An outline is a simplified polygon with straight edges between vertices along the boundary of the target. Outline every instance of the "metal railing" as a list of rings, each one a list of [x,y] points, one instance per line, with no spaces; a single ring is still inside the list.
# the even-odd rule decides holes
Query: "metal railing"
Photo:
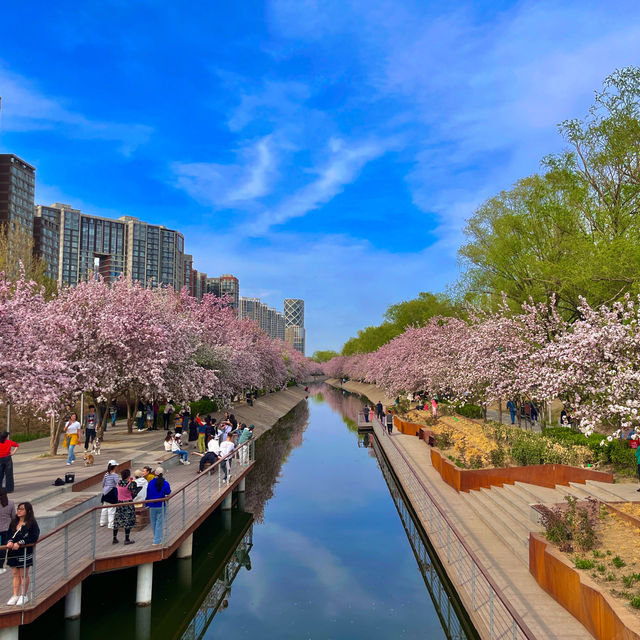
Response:
[[[25,545],[25,553],[27,547],[34,546],[33,565],[29,572],[30,582],[27,594],[29,600],[20,606],[7,605],[5,600],[0,600],[0,615],[30,608],[65,587],[68,582],[89,569],[93,569],[97,560],[138,554],[147,551],[160,551],[164,560],[168,548],[202,516],[210,509],[212,504],[225,493],[226,488],[230,485],[239,468],[244,470],[255,461],[255,440],[249,440],[241,445],[165,498],[141,501],[135,499],[131,502],[97,506],[73,518],[41,537],[35,545]],[[136,544],[130,546],[114,545],[109,530],[102,530],[100,523],[101,512],[105,509],[119,509],[132,506],[147,506],[154,503],[162,503],[162,539],[160,545],[153,545],[153,533],[149,524],[131,532]],[[5,553],[6,547],[0,547],[0,553]],[[224,478],[228,475],[229,479],[226,487]],[[138,510],[144,513],[151,509]]]
[[[477,627],[479,621],[483,624],[490,640],[510,639],[517,640],[521,639],[534,640],[536,637],[495,582],[457,528],[449,518],[424,482],[416,473],[394,438],[383,438],[382,442],[389,442],[389,446],[383,448],[390,461],[395,472],[408,494],[415,511],[450,578],[470,613]],[[376,428],[382,429],[381,423],[375,419]]]

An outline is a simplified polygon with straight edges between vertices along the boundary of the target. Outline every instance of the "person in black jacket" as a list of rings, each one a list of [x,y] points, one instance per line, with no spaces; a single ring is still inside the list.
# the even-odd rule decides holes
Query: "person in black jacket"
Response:
[[[7,547],[7,564],[13,569],[13,595],[6,604],[19,606],[28,603],[29,569],[33,564],[34,546],[40,536],[40,531],[34,515],[33,506],[28,502],[20,502],[16,509],[16,515],[10,526]]]

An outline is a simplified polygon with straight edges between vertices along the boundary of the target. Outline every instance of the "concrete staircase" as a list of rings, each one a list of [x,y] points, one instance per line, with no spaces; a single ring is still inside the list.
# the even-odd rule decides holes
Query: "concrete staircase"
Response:
[[[553,489],[521,482],[487,489],[474,490],[468,493],[460,493],[463,499],[473,511],[512,551],[527,567],[529,560],[528,553],[529,531],[540,531],[538,521],[539,515],[531,506],[538,504],[548,505],[565,502],[565,495],[571,495],[581,500],[591,497],[601,501],[640,501],[637,484],[611,484],[587,480],[586,484],[572,483],[568,486],[558,485]]]

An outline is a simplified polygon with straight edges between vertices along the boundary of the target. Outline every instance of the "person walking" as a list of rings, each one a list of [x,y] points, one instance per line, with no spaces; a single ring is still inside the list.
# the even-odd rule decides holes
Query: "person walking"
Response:
[[[0,435],[0,487],[1,487],[4,479],[6,490],[9,494],[14,491],[14,480],[12,456],[20,445],[9,438],[9,432],[3,431]]]
[[[386,415],[386,423],[388,434],[390,435],[392,434],[393,426],[393,415],[391,411],[388,411]]]
[[[376,410],[377,418],[382,422],[384,415],[384,411],[382,403],[379,401],[376,406]]]
[[[151,528],[153,533],[153,539],[152,546],[157,546],[162,543],[163,533],[163,527],[167,510],[166,501],[159,501],[155,502],[147,502],[149,508]],[[165,498],[170,495],[171,491],[170,485],[164,478],[164,469],[158,466],[155,470],[155,477],[149,483],[147,487],[147,501]]]
[[[436,399],[432,397],[431,401],[431,405],[432,417],[435,418],[437,417],[438,404]]]
[[[362,411],[363,411],[363,413],[364,421],[368,423],[369,421],[369,409],[368,405],[365,404]]]
[[[119,476],[115,471],[118,463],[114,460],[110,460],[108,464],[107,470],[103,478],[101,504],[115,505],[118,501],[118,496],[117,485],[119,480]],[[108,528],[113,529],[116,508],[113,505],[105,508],[101,509],[100,519],[99,523],[101,527],[108,525]]]
[[[636,447],[634,456],[635,455],[637,466],[637,472],[639,480],[640,480],[640,447]],[[638,436],[634,434],[634,439],[636,439],[637,441]],[[640,492],[640,488],[638,488],[637,491]]]
[[[174,413],[175,409],[173,403],[170,399],[165,405],[163,412],[164,430],[169,430],[169,426],[172,414]]]
[[[154,417],[153,402],[148,402],[145,409],[146,421],[146,426],[147,430],[153,430]]]
[[[67,466],[70,466],[75,460],[74,448],[78,444],[81,433],[81,424],[78,422],[76,413],[72,413],[64,428],[65,436],[65,445],[68,449],[68,453]]]
[[[112,404],[109,409],[112,427],[115,427],[116,422],[117,418],[117,406],[114,404]],[[106,424],[105,425],[104,431],[107,431]]]
[[[13,501],[8,498],[6,489],[0,487],[0,545],[4,546],[8,543],[10,525],[16,515],[16,509]],[[4,566],[5,558],[5,554],[0,552],[0,574],[5,573],[7,569]]]
[[[511,422],[512,425],[515,425],[516,411],[516,406],[514,402],[510,399],[507,403],[506,407],[509,410]]]
[[[96,411],[95,405],[90,404],[88,408],[88,412],[84,419],[85,437],[85,441],[84,448],[85,452],[89,452],[89,445],[96,439],[96,432],[99,420]]]
[[[154,400],[153,405],[153,412],[154,416],[153,419],[153,425],[152,429],[157,431],[157,424],[159,412],[159,404],[157,400]]]
[[[12,521],[9,530],[9,538],[7,544],[7,564],[13,569],[13,595],[6,604],[19,606],[28,603],[29,569],[33,564],[34,546],[39,537],[40,532],[31,503],[27,502],[20,502],[16,509],[16,515]]]
[[[118,506],[114,517],[113,530],[113,544],[118,544],[118,540],[117,536],[119,528],[124,528],[125,532],[125,536],[124,545],[130,545],[136,541],[130,539],[130,534],[131,530],[136,524],[135,506],[131,503],[138,493],[138,488],[136,483],[131,477],[131,473],[129,469],[124,469],[120,475],[120,479],[117,484],[117,490]]]

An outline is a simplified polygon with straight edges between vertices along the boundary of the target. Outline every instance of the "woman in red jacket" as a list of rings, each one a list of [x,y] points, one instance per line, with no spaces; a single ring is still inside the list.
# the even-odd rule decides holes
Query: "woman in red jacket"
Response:
[[[8,494],[14,491],[14,481],[12,456],[19,447],[18,443],[8,439],[9,433],[5,431],[0,434],[0,486],[2,486],[3,479],[6,478],[6,490]]]

